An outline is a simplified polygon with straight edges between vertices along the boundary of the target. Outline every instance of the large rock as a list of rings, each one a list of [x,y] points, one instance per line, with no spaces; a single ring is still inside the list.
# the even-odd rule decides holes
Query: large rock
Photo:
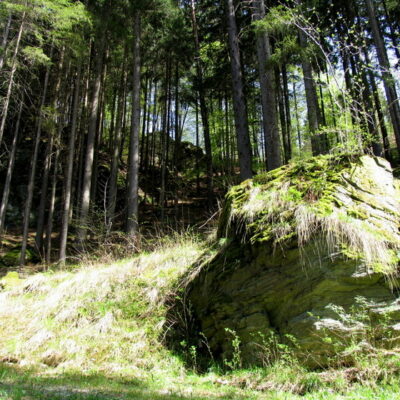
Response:
[[[330,357],[340,354],[343,361],[351,352],[350,347],[378,345],[393,346],[400,328],[400,303],[397,298],[396,286],[400,243],[399,228],[400,204],[395,182],[389,164],[384,160],[367,156],[323,156],[304,162],[289,165],[247,181],[234,188],[228,193],[220,224],[218,235],[220,242],[225,243],[221,251],[186,282],[185,306],[191,313],[214,356],[228,357],[233,348],[232,339],[236,336],[241,344],[241,355],[248,363],[257,363],[268,357],[269,347],[277,342],[271,339],[271,332],[283,342],[294,342],[297,354],[311,366],[324,365]]]

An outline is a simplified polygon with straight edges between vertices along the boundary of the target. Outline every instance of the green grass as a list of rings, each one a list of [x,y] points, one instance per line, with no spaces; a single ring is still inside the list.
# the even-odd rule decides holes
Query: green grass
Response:
[[[275,364],[258,369],[234,371],[218,366],[212,366],[208,371],[201,374],[187,367],[182,359],[171,353],[163,344],[164,331],[172,323],[166,319],[168,308],[164,300],[169,296],[178,296],[179,292],[173,293],[180,278],[196,260],[213,256],[213,251],[195,237],[187,235],[175,237],[152,252],[110,264],[83,266],[70,270],[37,274],[26,279],[14,280],[0,292],[0,400],[58,399],[87,400],[141,399],[146,400],[169,399],[268,399],[273,400],[318,399],[397,399],[399,390],[398,373],[400,369],[400,359],[396,356],[361,358],[356,366],[317,372],[308,371],[289,357],[278,360]]]

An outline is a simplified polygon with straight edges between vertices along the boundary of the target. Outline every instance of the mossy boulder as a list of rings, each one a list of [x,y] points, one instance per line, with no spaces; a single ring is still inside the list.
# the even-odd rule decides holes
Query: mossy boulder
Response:
[[[225,244],[220,252],[186,281],[185,307],[190,310],[198,328],[207,339],[207,346],[215,355],[225,359],[232,351],[232,331],[237,336],[241,344],[243,359],[251,364],[265,360],[271,344],[271,335],[292,344],[297,354],[310,366],[323,365],[339,354],[343,362],[345,353],[355,343],[380,341],[381,346],[395,346],[400,328],[400,301],[397,296],[397,278],[400,243],[399,229],[400,207],[398,191],[390,166],[384,159],[367,156],[342,155],[338,156],[323,156],[288,165],[245,182],[231,189],[227,196],[218,231],[218,239]]]

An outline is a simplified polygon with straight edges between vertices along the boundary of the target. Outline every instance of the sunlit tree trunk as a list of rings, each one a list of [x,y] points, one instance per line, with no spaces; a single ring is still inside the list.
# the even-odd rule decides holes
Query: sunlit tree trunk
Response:
[[[17,36],[13,57],[11,63],[11,69],[10,74],[8,78],[7,92],[3,104],[2,111],[2,115],[0,123],[0,143],[1,145],[3,136],[8,113],[11,96],[12,91],[14,83],[14,79],[17,68],[17,56],[18,56],[21,39],[24,31],[26,19],[26,12],[24,11],[22,15],[21,21]],[[26,1],[25,4],[26,7]]]
[[[229,46],[231,63],[232,93],[237,141],[237,148],[239,156],[240,174],[240,178],[242,181],[252,177],[252,162],[251,147],[248,126],[248,121],[247,108],[244,95],[243,82],[237,28],[233,0],[227,0],[227,10]]]
[[[48,185],[49,175],[51,167],[53,155],[53,149],[55,137],[55,133],[52,129],[48,135],[48,139],[46,149],[46,154],[43,173],[42,174],[42,180],[40,201],[38,209],[38,216],[36,236],[35,239],[36,247],[41,254],[42,250],[43,240],[45,213],[48,196]],[[63,48],[61,53],[57,71],[57,76],[54,88],[54,94],[53,109],[57,114],[58,110],[57,104],[61,101],[62,95],[60,91],[61,83],[63,72],[64,58],[65,52]]]
[[[319,108],[316,86],[313,75],[311,62],[307,58],[306,56],[302,56],[302,69],[303,73],[306,98],[308,122],[311,138],[311,142],[313,155],[325,154],[329,149],[326,135],[322,134],[318,132],[322,124],[320,106]],[[299,29],[299,37],[300,45],[304,50],[307,46],[307,37],[305,33],[302,29]]]
[[[204,141],[206,155],[207,173],[207,182],[208,204],[209,208],[211,207],[213,195],[213,163],[211,141],[210,135],[209,116],[205,93],[203,74],[203,69],[200,56],[200,46],[197,21],[195,0],[191,0],[191,12],[192,26],[195,49],[195,53],[197,88],[200,106],[200,113],[202,122]]]
[[[400,150],[400,107],[395,85],[395,81],[391,72],[391,68],[388,56],[382,36],[382,35],[376,16],[374,4],[372,0],[366,0],[366,2],[370,25],[373,39],[376,49],[379,62],[389,110],[394,132],[398,150]]]
[[[66,181],[65,186],[65,196],[63,205],[62,218],[60,237],[59,262],[64,266],[66,259],[66,250],[70,216],[72,192],[72,181],[74,168],[75,150],[75,146],[77,127],[79,110],[80,90],[82,70],[82,64],[80,63],[77,69],[77,73],[75,79],[74,96],[72,108],[72,114],[71,129],[68,143],[67,170],[65,176]]]
[[[2,234],[4,229],[6,212],[8,204],[9,197],[11,185],[11,181],[14,169],[16,152],[18,139],[20,131],[20,126],[21,116],[24,104],[23,98],[20,102],[19,110],[16,122],[9,160],[8,165],[6,177],[6,181],[5,181],[0,209],[0,238]]]
[[[127,204],[127,234],[133,238],[138,234],[138,211],[139,155],[140,114],[140,100],[141,78],[141,54],[140,50],[141,32],[141,15],[139,11],[136,11],[134,19],[134,44],[133,55],[134,59],[133,70],[133,83],[132,104],[131,127],[129,153],[128,187]]]
[[[82,193],[81,197],[78,233],[79,240],[81,244],[86,240],[88,218],[90,203],[91,188],[92,180],[94,153],[97,129],[99,105],[102,78],[104,51],[105,39],[105,35],[104,31],[99,39],[98,50],[96,53],[95,67],[92,92],[89,107],[89,123],[83,174]]]
[[[276,102],[276,85],[273,68],[268,63],[271,57],[271,49],[269,36],[265,31],[257,34],[256,40],[261,97],[262,112],[263,118],[264,143],[267,162],[267,169],[270,170],[277,168],[282,164],[281,155],[281,148],[277,116],[276,111],[277,107]],[[253,9],[253,19],[257,21],[265,17],[265,9],[264,0],[253,0],[252,11]]]
[[[4,30],[3,35],[1,46],[0,61],[0,71],[2,70],[4,63],[4,62],[6,55],[7,44],[11,25],[12,20],[12,16],[13,15],[9,14]]]
[[[29,230],[29,222],[32,204],[36,172],[40,141],[41,137],[43,113],[43,109],[46,101],[49,79],[50,71],[50,67],[47,68],[44,81],[42,97],[40,106],[39,111],[36,134],[34,145],[33,153],[31,162],[29,178],[27,192],[27,198],[25,203],[23,221],[23,235],[21,247],[21,252],[19,261],[21,266],[25,265],[25,260],[27,245]],[[52,58],[53,47],[52,49],[50,58]]]
[[[124,111],[126,100],[126,86],[127,82],[126,59],[126,55],[125,53],[123,68],[121,74],[121,87],[118,96],[117,113],[114,139],[112,155],[110,178],[108,197],[107,222],[107,229],[110,230],[112,226],[115,216],[115,212],[117,196],[117,186],[119,163],[119,155],[122,137],[122,130],[124,115]]]

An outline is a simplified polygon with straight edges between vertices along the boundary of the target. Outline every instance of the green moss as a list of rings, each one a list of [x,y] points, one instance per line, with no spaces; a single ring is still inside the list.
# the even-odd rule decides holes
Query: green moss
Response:
[[[381,228],[375,223],[383,211],[389,220],[397,224],[400,215],[392,209],[387,209],[386,205],[379,197],[385,194],[372,172],[381,167],[380,160],[371,157],[352,155],[324,155],[284,166],[275,170],[259,175],[231,189],[228,195],[220,222],[219,237],[241,235],[242,241],[248,241],[253,244],[259,242],[269,242],[275,245],[283,246],[297,238],[300,245],[315,235],[322,233],[330,237],[339,248],[343,245],[343,254],[348,257],[360,259],[369,242],[375,239],[376,243],[371,243],[371,248],[380,248],[383,253],[392,247],[399,246],[399,241],[384,224]],[[346,248],[347,243],[358,243],[359,248]],[[373,219],[370,214],[377,210]],[[369,237],[361,237],[364,233]]]

